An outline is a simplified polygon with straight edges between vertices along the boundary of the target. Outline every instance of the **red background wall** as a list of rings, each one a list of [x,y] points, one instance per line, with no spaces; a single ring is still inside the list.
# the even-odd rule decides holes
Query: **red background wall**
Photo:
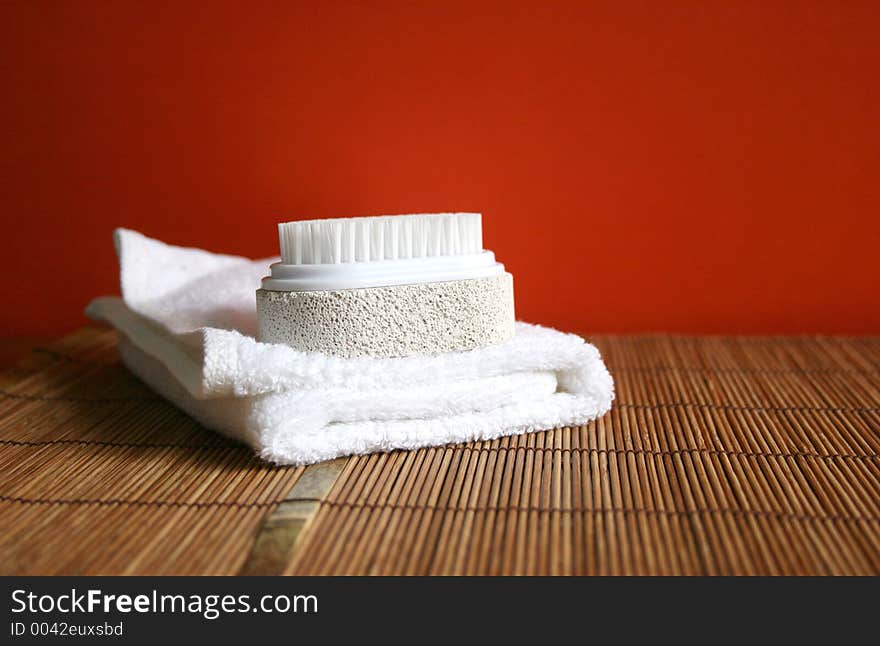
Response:
[[[0,8],[3,98],[0,109],[3,136],[0,334],[55,334],[80,324],[87,299],[118,288],[110,231],[120,224],[175,243],[258,257],[276,252],[275,224],[279,219],[444,210],[482,210],[488,244],[515,274],[520,318],[586,331],[785,332],[879,332],[880,172],[880,4],[869,2],[322,2],[303,3],[17,2]],[[53,288],[52,302],[37,298],[34,289]]]

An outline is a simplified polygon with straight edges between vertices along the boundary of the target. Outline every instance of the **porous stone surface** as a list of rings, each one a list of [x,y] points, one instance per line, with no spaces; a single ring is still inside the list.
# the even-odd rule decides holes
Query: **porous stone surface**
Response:
[[[360,356],[392,357],[466,350],[500,342],[513,336],[515,319],[512,275],[505,273],[499,276],[467,280],[332,291],[294,292],[257,290],[257,306],[260,342],[288,344],[296,349],[347,357]]]

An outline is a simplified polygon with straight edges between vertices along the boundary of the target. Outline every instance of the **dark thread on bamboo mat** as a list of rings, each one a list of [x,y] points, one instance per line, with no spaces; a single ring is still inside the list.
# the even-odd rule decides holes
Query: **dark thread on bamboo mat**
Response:
[[[247,448],[235,442],[218,436],[216,440],[205,443],[162,443],[113,441],[61,439],[49,440],[34,440],[30,441],[24,440],[0,439],[0,445],[12,446],[33,447],[56,445],[92,446],[123,448],[158,448],[162,449],[173,448],[200,449],[212,449],[220,447],[227,447],[240,446],[243,450]]]
[[[833,514],[820,516],[778,511],[723,508],[714,509],[708,508],[701,508],[686,510],[669,510],[638,508],[608,507],[595,508],[577,507],[563,507],[555,508],[549,507],[517,505],[509,506],[464,506],[440,505],[423,505],[392,503],[377,503],[324,500],[319,502],[321,506],[354,509],[457,512],[495,513],[510,512],[561,513],[586,513],[636,515],[676,517],[688,517],[696,515],[724,515],[754,517],[761,517],[804,522],[853,522],[880,523],[880,517]]]
[[[866,461],[880,460],[880,454],[843,454],[839,453],[827,454],[804,452],[787,453],[777,452],[728,451],[724,450],[697,448],[688,448],[668,450],[633,449],[608,449],[581,447],[569,448],[541,447],[479,447],[454,446],[437,448],[478,453],[515,453],[520,451],[538,453],[583,454],[664,457],[668,456],[695,455],[721,456],[741,458],[809,458],[826,460],[839,459],[845,460]],[[162,448],[211,449],[221,447],[241,446],[242,450],[246,450],[245,446],[218,436],[216,440],[206,443],[162,443],[64,439],[48,440],[27,440],[0,439],[0,445],[30,447],[58,445],[93,446],[127,448]]]
[[[688,448],[668,450],[633,449],[629,448],[623,449],[532,447],[479,447],[454,446],[437,448],[476,453],[513,453],[520,452],[573,454],[666,457],[693,455],[722,456],[740,458],[805,458],[827,460],[839,459],[843,460],[866,461],[880,460],[880,454],[843,454],[839,453],[825,454],[806,452],[785,453],[781,452],[729,451],[724,450],[697,448]],[[93,446],[123,448],[160,448],[209,449],[239,446],[245,451],[247,447],[218,436],[216,440],[205,443],[162,443],[64,439],[46,440],[27,440],[0,439],[0,445],[28,447],[36,447],[56,445]]]
[[[818,342],[834,342],[838,343],[855,342],[868,345],[880,345],[880,336],[867,335],[863,336],[817,335],[808,336],[802,335],[750,336],[732,335],[728,336],[665,334],[660,333],[654,334],[649,333],[636,335],[603,335],[597,338],[611,338],[624,341],[628,343],[649,344],[654,344],[658,341],[686,342],[699,341],[707,339],[719,341],[723,343],[733,342],[737,344],[778,346],[779,345],[814,345]]]
[[[810,458],[827,460],[836,459],[864,461],[871,461],[880,459],[880,455],[875,453],[869,454],[825,454],[801,452],[791,453],[775,452],[728,451],[722,450],[698,448],[689,448],[665,450],[636,449],[626,448],[614,448],[608,449],[583,447],[567,448],[545,447],[477,447],[455,446],[446,448],[454,450],[481,453],[515,453],[521,451],[539,453],[572,453],[595,455],[616,455],[631,456],[672,457],[686,455],[697,455],[722,456],[740,458]]]
[[[778,369],[760,368],[737,368],[678,366],[609,366],[609,370],[616,372],[644,374],[670,372],[709,374],[785,375],[812,374],[826,375],[839,374],[847,375],[880,374],[880,368],[864,369],[822,368],[782,368]]]
[[[649,404],[635,403],[623,403],[617,402],[613,406],[618,408],[640,410],[659,410],[680,408],[725,411],[768,412],[849,412],[855,413],[864,412],[880,412],[880,407],[824,407],[802,406],[752,406],[728,404],[720,404],[689,402],[662,402]]]
[[[62,499],[34,498],[0,495],[0,502],[36,506],[47,505],[108,506],[158,507],[204,509],[223,507],[245,509],[259,509],[277,506],[283,499],[272,501],[244,503],[233,501],[197,501],[193,502],[183,501],[149,501],[118,499]]]
[[[105,362],[100,362],[77,357],[73,357],[57,351],[42,347],[37,347],[32,350],[33,353],[45,355],[57,360],[72,363],[88,365],[109,365],[116,362],[116,360]]]
[[[16,400],[50,402],[83,403],[121,403],[144,402],[159,402],[165,400],[159,397],[112,397],[94,398],[45,396],[14,393],[0,389],[0,397]]]
[[[818,516],[766,510],[750,510],[723,508],[715,509],[700,508],[689,510],[659,510],[640,508],[624,508],[616,507],[594,508],[577,507],[553,508],[534,506],[466,506],[462,507],[434,505],[419,505],[387,503],[350,502],[302,498],[297,501],[319,502],[323,506],[358,509],[418,511],[423,510],[449,512],[500,512],[575,513],[619,514],[678,517],[684,517],[700,514],[708,514],[774,518],[782,520],[792,520],[806,522],[862,522],[875,523],[880,522],[880,517],[871,516],[833,515]],[[45,505],[164,507],[171,508],[204,509],[222,507],[245,509],[257,509],[274,507],[284,500],[262,502],[242,503],[234,501],[213,501],[197,502],[175,501],[149,501],[114,499],[61,499],[29,498],[0,495],[0,502],[37,506]]]

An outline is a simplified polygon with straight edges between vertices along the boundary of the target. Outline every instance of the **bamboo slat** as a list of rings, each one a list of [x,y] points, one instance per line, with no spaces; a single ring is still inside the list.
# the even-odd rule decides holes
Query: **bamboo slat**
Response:
[[[89,328],[35,351],[0,378],[0,573],[59,574],[209,573],[372,574],[878,574],[880,564],[880,337],[593,337],[616,379],[617,399],[611,413],[587,426],[552,430],[491,441],[353,457],[307,468],[274,467],[258,461],[247,449],[207,431],[150,392],[119,364],[112,332]]]

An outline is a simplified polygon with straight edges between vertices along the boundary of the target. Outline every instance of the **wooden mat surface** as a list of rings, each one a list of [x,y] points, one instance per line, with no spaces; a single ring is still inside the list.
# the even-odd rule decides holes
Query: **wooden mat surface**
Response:
[[[617,400],[610,414],[590,425],[463,445],[350,458],[305,468],[278,468],[261,463],[246,449],[208,432],[150,392],[119,363],[112,332],[89,328],[34,352],[17,367],[0,374],[0,574],[80,573],[503,574],[878,574],[880,564],[880,338],[594,337],[617,382]]]

